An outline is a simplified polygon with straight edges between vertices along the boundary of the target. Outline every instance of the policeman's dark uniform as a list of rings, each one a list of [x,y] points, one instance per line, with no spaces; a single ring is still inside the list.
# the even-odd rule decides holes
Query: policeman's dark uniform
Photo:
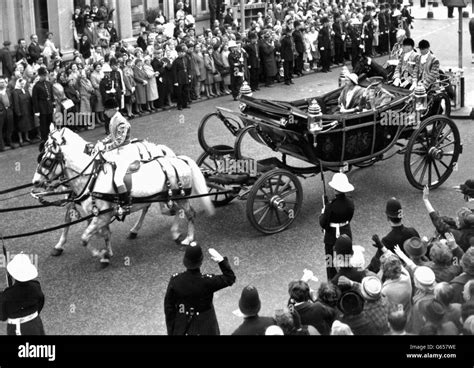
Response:
[[[240,89],[244,80],[245,62],[244,56],[243,52],[233,51],[229,54],[228,59],[230,68],[231,86],[232,95],[234,99],[237,99],[239,95]]]
[[[186,108],[188,107],[190,88],[191,78],[191,69],[190,60],[184,55],[175,59],[172,64],[173,83],[178,84],[175,88],[178,109]],[[182,53],[183,49],[182,46],[178,46],[177,51]]]
[[[401,203],[396,198],[392,198],[386,202],[386,214],[389,220],[392,219],[392,222],[399,220],[400,222],[398,225],[392,226],[392,230],[384,237],[382,239],[382,244],[390,251],[394,252],[394,248],[398,245],[402,251],[405,241],[414,237],[420,238],[420,236],[416,229],[409,227],[405,227],[401,222],[403,214]],[[375,273],[378,273],[380,269],[380,262],[379,260],[382,255],[381,250],[378,250],[376,254],[372,259],[368,268]]]
[[[354,212],[354,201],[344,193],[337,192],[335,199],[325,206],[325,212],[319,217],[320,226],[324,229],[325,233],[324,239],[326,259],[333,260],[333,248],[337,238],[344,233],[352,239],[352,234],[350,225]],[[326,267],[328,279],[329,281],[335,276],[336,272],[331,261],[331,265],[327,264]],[[345,174],[334,174],[336,175],[343,175]]]
[[[223,275],[202,274],[199,268],[202,262],[202,249],[198,246],[187,246],[183,262],[187,268],[185,272],[173,275],[169,283],[165,298],[165,312],[168,335],[219,335],[220,332],[216,315],[213,304],[213,293],[219,290],[232,285],[236,279],[235,275],[231,268],[227,258],[218,263]]]
[[[8,283],[15,282],[0,293],[0,321],[7,321],[7,335],[45,335],[42,321],[39,315],[44,305],[44,295],[41,289],[40,283],[35,279],[38,275],[37,270],[26,255],[22,254],[17,254],[7,266],[8,273],[14,278]]]

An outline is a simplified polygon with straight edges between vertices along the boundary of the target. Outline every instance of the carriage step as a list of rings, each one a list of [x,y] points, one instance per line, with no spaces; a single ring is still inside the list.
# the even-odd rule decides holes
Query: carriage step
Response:
[[[282,162],[278,159],[274,157],[270,157],[272,158],[262,159],[264,160],[258,160],[257,163],[258,172],[263,173],[265,173],[272,170],[276,168],[284,168],[284,166]]]
[[[212,175],[208,177],[208,181],[218,184],[222,185],[243,184],[248,184],[251,177],[247,174],[238,175],[228,174],[222,174],[220,175]]]

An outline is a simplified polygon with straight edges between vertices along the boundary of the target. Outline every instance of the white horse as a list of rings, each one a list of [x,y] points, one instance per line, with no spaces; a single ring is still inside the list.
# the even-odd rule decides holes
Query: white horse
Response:
[[[97,171],[97,176],[91,192],[102,193],[110,195],[115,194],[113,182],[113,166],[107,162],[102,163],[99,171],[91,162],[94,158],[83,152],[87,142],[78,135],[66,128],[57,131],[52,125],[42,159],[39,164],[33,179],[34,187],[44,187],[60,177],[70,180],[67,184],[76,196],[83,195],[84,200],[80,202],[83,214],[88,215],[95,210],[103,211],[111,208],[116,205],[108,201],[92,197],[88,187],[91,177]],[[170,175],[169,167],[176,167],[176,172],[183,183],[183,187],[192,189],[191,195],[196,194],[200,195],[208,193],[207,185],[200,169],[193,160],[185,156],[176,156],[169,148],[145,142],[148,152],[154,157],[165,157],[141,165],[139,170],[130,175],[132,185],[131,194],[133,198],[147,197],[168,191],[166,184],[167,177],[173,189],[178,189],[178,180],[175,175]],[[92,218],[87,228],[81,237],[83,245],[88,247],[94,256],[98,256],[103,266],[108,265],[110,258],[113,254],[111,245],[109,224],[115,218],[112,211]],[[180,239],[179,227],[180,219],[186,218],[188,227],[186,237],[180,244],[186,245],[194,241],[194,212],[187,199],[173,201],[173,209],[177,211],[171,228],[172,235],[174,240]],[[130,237],[135,238],[143,223],[144,218],[151,204],[132,204],[131,212],[142,211],[140,218],[130,232]],[[89,242],[93,235],[104,237],[106,248],[100,251],[91,248]],[[199,199],[208,215],[214,214],[214,208],[209,197],[205,196]],[[67,230],[55,247],[53,255],[60,255],[64,249],[67,238]],[[123,148],[137,150],[134,143]]]

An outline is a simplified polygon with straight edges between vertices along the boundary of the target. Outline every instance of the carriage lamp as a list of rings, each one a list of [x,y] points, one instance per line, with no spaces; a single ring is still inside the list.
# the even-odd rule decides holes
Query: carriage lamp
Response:
[[[313,135],[313,145],[315,148],[317,144],[316,139],[317,134],[322,131],[322,112],[317,100],[313,99],[310,104],[308,108],[308,124],[307,128],[309,132]]]
[[[345,78],[346,80],[346,75],[349,74],[349,70],[347,66],[344,65],[342,68],[339,78],[338,83],[339,87],[341,87],[344,83]]]
[[[244,81],[241,87],[239,93],[240,91],[240,96],[246,96],[251,97],[253,95],[252,92],[252,91],[249,85],[246,81]]]
[[[414,95],[415,101],[415,110],[418,112],[423,111],[427,109],[427,93],[425,88],[421,81],[417,86],[416,86]]]

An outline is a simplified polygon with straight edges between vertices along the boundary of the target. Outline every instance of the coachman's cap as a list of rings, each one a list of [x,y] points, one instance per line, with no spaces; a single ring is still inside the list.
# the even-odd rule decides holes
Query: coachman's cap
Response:
[[[202,264],[203,259],[203,255],[202,248],[198,245],[194,243],[190,243],[192,244],[186,246],[185,252],[183,260],[183,263],[186,268],[191,270],[200,268]]]
[[[261,308],[261,303],[257,289],[251,285],[247,285],[242,291],[241,297],[239,300],[239,308],[242,314],[249,317],[257,315]]]
[[[401,218],[402,216],[402,211],[401,213],[402,207],[400,201],[398,201],[394,196],[387,201],[386,208],[386,214],[388,217],[395,218]]]
[[[16,280],[20,282],[26,282],[34,279],[38,276],[38,272],[36,267],[32,263],[29,257],[25,254],[21,253],[22,254],[18,254],[8,263],[7,268],[8,273]]]
[[[117,100],[114,98],[110,98],[106,100],[105,99],[104,105],[104,109],[107,110],[117,109],[119,107],[118,104]]]

